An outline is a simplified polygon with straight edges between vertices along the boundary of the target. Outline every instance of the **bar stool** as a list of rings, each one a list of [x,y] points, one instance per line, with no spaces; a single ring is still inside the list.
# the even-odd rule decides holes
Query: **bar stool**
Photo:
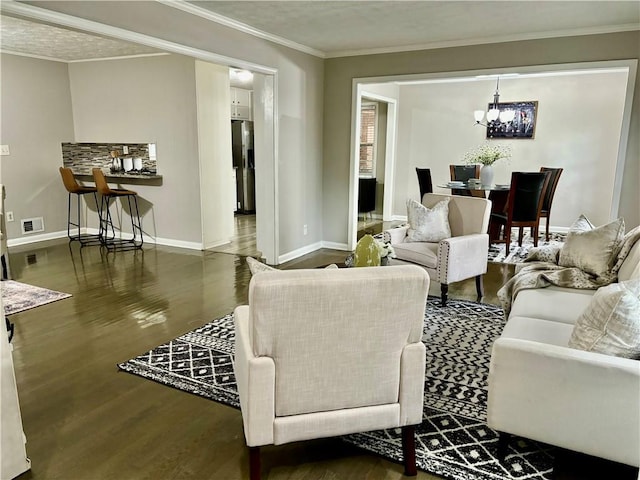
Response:
[[[97,191],[96,187],[85,186],[78,184],[71,168],[61,167],[59,169],[65,189],[68,191],[68,221],[67,230],[70,241],[78,241],[82,246],[89,245],[95,245],[100,244],[100,235],[86,234],[81,234],[81,218],[80,197],[87,194],[93,194],[96,205],[99,215],[99,210],[100,206],[97,197]],[[77,195],[77,224],[71,220],[71,212],[72,194]],[[71,227],[77,227],[77,235],[72,235],[71,231]]]
[[[123,189],[113,189],[108,186],[104,174],[100,168],[92,168],[93,175],[97,190],[101,195],[100,212],[100,237],[103,245],[108,248],[121,249],[141,249],[143,244],[143,233],[138,208],[137,197],[137,193],[131,190]],[[126,239],[120,238],[116,239],[115,231],[110,211],[110,199],[120,197],[126,197],[128,202],[132,228],[132,238]]]

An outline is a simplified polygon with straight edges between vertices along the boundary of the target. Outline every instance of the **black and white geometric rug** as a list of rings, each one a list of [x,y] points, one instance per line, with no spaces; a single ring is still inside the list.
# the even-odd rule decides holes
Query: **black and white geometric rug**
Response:
[[[522,246],[518,245],[517,229],[513,229],[509,254],[506,254],[506,247],[504,243],[498,244],[491,244],[489,248],[488,257],[488,262],[499,263],[509,263],[513,264],[523,262],[527,257],[531,248],[533,248],[533,238],[528,231],[523,236]],[[555,233],[551,232],[549,241],[546,241],[544,232],[539,235],[538,246],[555,245],[562,247],[567,235],[563,233]]]
[[[501,333],[505,323],[502,310],[497,306],[450,299],[446,307],[440,307],[438,298],[429,297],[426,310],[423,340],[426,346],[427,367],[425,379],[425,402],[423,420],[416,433],[417,465],[422,470],[454,480],[550,479],[553,462],[553,448],[524,439],[512,439],[505,466],[501,465],[495,457],[497,433],[486,426],[487,379],[492,341]],[[233,368],[234,337],[233,318],[231,314],[198,328],[131,360],[118,365],[122,370],[238,408],[239,404]],[[393,429],[345,436],[344,441],[398,462],[402,459],[400,430]]]

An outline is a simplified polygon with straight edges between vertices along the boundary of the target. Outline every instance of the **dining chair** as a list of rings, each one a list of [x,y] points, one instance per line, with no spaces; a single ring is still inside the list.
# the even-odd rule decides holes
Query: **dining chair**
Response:
[[[420,202],[426,193],[433,193],[433,189],[431,173],[429,168],[420,168],[416,167],[416,172],[418,179],[420,194]]]
[[[476,179],[480,177],[481,165],[452,165],[450,167],[450,172],[451,180],[456,181],[461,181],[466,182],[471,179]],[[485,198],[485,191],[476,191],[465,189],[453,189],[451,194],[456,195],[471,196]]]
[[[540,172],[549,172],[549,183],[545,193],[542,207],[540,217],[546,219],[546,230],[545,235],[546,241],[549,241],[550,212],[556,188],[563,170],[563,168],[557,168],[541,167]]]
[[[495,232],[499,235],[500,229],[504,227],[503,241],[498,238],[491,238],[490,243],[506,243],[506,253],[509,253],[511,237],[511,229],[515,227],[519,228],[518,245],[522,247],[523,233],[523,228],[531,227],[534,246],[537,246],[540,214],[550,176],[549,172],[512,172],[510,188],[505,213],[497,212],[492,213],[490,219],[490,232]]]

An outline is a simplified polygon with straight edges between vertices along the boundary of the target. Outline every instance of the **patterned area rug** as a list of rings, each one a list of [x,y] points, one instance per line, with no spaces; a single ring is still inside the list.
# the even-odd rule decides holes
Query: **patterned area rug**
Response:
[[[63,299],[73,296],[70,294],[64,293],[22,283],[10,280],[0,282],[0,288],[2,292],[2,297],[5,315],[9,315],[24,311]]]
[[[497,433],[486,426],[487,381],[491,344],[504,328],[503,312],[499,307],[467,301],[450,300],[445,308],[439,306],[439,298],[428,297],[423,340],[427,348],[427,368],[425,382],[425,402],[423,423],[417,428],[417,465],[422,470],[456,480],[537,479],[551,479],[553,452],[549,447],[523,439],[512,441],[505,465],[501,465],[494,456],[497,448]],[[239,403],[233,368],[234,340],[233,315],[229,314],[117,366],[123,370],[239,409]],[[370,432],[342,437],[345,441],[392,460],[402,462],[400,429]]]
[[[533,238],[529,233],[525,233],[523,238],[522,247],[518,246],[517,237],[517,229],[513,229],[509,254],[506,254],[505,244],[491,244],[489,249],[488,258],[488,262],[501,263],[522,263],[527,257],[531,248],[533,248]],[[544,234],[539,235],[538,246],[553,245],[563,246],[567,234],[562,233],[550,233],[550,239],[546,242]]]

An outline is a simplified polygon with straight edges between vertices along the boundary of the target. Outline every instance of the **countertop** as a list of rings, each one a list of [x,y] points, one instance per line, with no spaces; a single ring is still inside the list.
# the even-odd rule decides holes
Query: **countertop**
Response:
[[[162,175],[154,174],[142,174],[116,173],[105,173],[106,182],[139,185],[162,185]],[[73,173],[78,180],[93,182],[93,175],[89,173]]]

